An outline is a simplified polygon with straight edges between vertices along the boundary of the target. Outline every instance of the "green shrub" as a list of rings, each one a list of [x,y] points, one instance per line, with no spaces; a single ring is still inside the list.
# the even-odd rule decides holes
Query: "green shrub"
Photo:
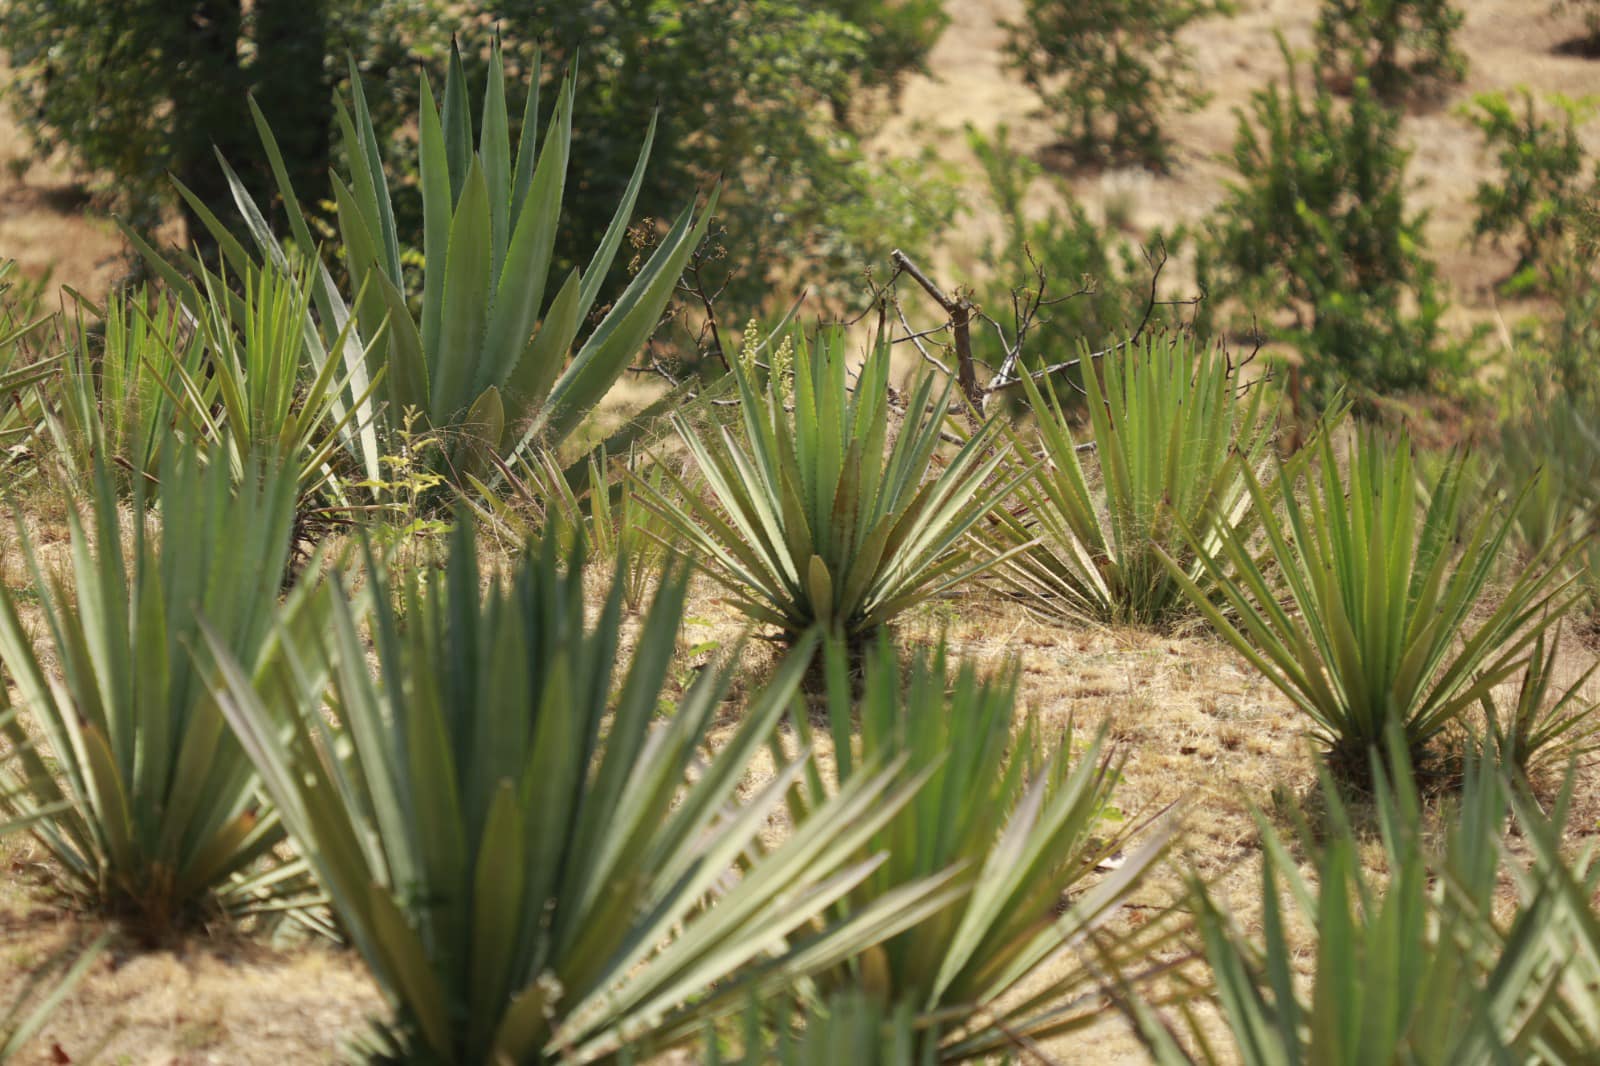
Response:
[[[1026,0],[1020,20],[1006,25],[1008,59],[1027,85],[1040,94],[1068,149],[1081,160],[1131,160],[1164,166],[1169,148],[1160,126],[1164,110],[1193,111],[1207,99],[1194,74],[1191,52],[1179,41],[1179,33],[1194,19],[1231,10],[1226,0],[1104,0],[1092,4],[1069,0]]]
[[[821,0],[819,6],[830,10],[863,32],[864,62],[859,75],[867,85],[884,84],[897,95],[907,75],[927,71],[926,58],[949,24],[950,17],[945,10],[946,0]]]
[[[1210,890],[1196,882],[1193,892],[1197,923],[1227,1029],[1222,1043],[1191,1009],[1184,1012],[1198,1055],[1190,1054],[1148,1008],[1141,1010],[1141,1029],[1159,1066],[1235,1062],[1250,1066],[1287,1063],[1345,1066],[1373,1063],[1576,1062],[1555,1050],[1569,1051],[1563,971],[1574,952],[1560,943],[1562,894],[1539,873],[1520,880],[1519,905],[1508,922],[1497,921],[1500,878],[1506,873],[1503,827],[1509,810],[1506,791],[1496,777],[1470,770],[1458,807],[1449,815],[1442,845],[1431,840],[1416,783],[1405,766],[1403,741],[1396,739],[1393,784],[1380,776],[1373,804],[1384,872],[1368,870],[1361,833],[1333,783],[1324,778],[1325,817],[1314,827],[1296,810],[1296,832],[1285,837],[1260,816],[1263,840],[1261,941],[1253,943]],[[1291,920],[1315,931],[1315,951],[1309,960],[1291,933]],[[1550,865],[1568,878],[1572,872],[1557,858]],[[1309,860],[1314,878],[1300,871]]]
[[[869,652],[860,700],[852,697],[847,654],[835,645],[827,656],[827,725],[832,737],[840,791],[890,760],[903,759],[907,779],[928,779],[912,801],[879,829],[868,846],[889,857],[840,903],[841,919],[880,904],[908,886],[944,873],[959,891],[944,906],[832,974],[819,975],[821,987],[859,985],[885,1005],[906,1004],[917,1013],[916,1049],[945,1062],[977,1060],[1089,1025],[1106,1005],[1091,993],[1100,980],[1100,966],[1061,966],[1066,945],[1094,941],[1100,965],[1135,964],[1164,929],[1159,921],[1131,934],[1111,927],[1119,906],[1163,853],[1169,834],[1159,830],[1135,847],[1123,815],[1110,804],[1121,766],[1098,735],[1080,753],[1070,726],[1047,752],[1040,728],[1031,717],[1018,736],[1013,730],[1020,668],[1014,661],[991,680],[980,680],[971,663],[949,678],[945,648],[915,655],[904,668],[886,639]],[[792,810],[800,818],[835,790],[815,771]],[[1114,874],[1095,876],[1101,860],[1126,851]],[[800,741],[809,744],[810,726],[803,714],[794,720]],[[1071,898],[1071,906],[1050,916],[1061,900]]]
[[[861,848],[915,791],[888,768],[865,776],[767,850],[760,836],[803,767],[791,763],[742,801],[734,793],[795,691],[810,655],[795,656],[752,698],[744,720],[711,756],[703,748],[731,682],[736,656],[703,672],[660,721],[688,587],[682,569],[664,576],[623,667],[619,657],[622,587],[615,579],[590,609],[580,549],[564,558],[553,537],[532,545],[484,593],[471,520],[462,514],[439,581],[424,587],[411,573],[394,596],[381,574],[374,579],[372,636],[379,674],[374,678],[351,601],[332,597],[333,717],[324,713],[322,685],[264,699],[237,663],[224,661],[223,708],[355,948],[370,968],[390,1007],[368,1051],[378,1062],[582,1062],[693,1035],[707,1018],[741,1010],[748,998],[789,984],[915,922],[942,890],[938,881],[916,885],[847,926],[811,924],[882,860],[860,861]]]
[[[1288,81],[1254,93],[1248,117],[1241,111],[1233,155],[1238,176],[1212,221],[1200,273],[1217,298],[1232,298],[1249,312],[1259,309],[1268,332],[1300,349],[1313,398],[1325,402],[1342,386],[1365,404],[1390,392],[1450,388],[1465,371],[1466,349],[1442,340],[1440,322],[1446,304],[1435,283],[1435,268],[1423,253],[1423,216],[1406,211],[1405,170],[1408,154],[1401,141],[1398,114],[1384,107],[1364,79],[1357,79],[1349,105],[1335,99],[1319,70],[1310,99],[1302,94],[1291,59]]]
[[[1413,763],[1426,755],[1428,743],[1486,692],[1524,666],[1527,648],[1571,605],[1576,594],[1560,576],[1568,555],[1553,545],[1526,561],[1493,603],[1486,594],[1520,501],[1501,511],[1487,506],[1458,541],[1464,497],[1460,463],[1448,464],[1427,490],[1419,489],[1408,443],[1392,447],[1365,431],[1354,442],[1347,475],[1341,476],[1332,441],[1326,434],[1315,451],[1322,467],[1310,477],[1303,503],[1288,469],[1280,472],[1276,491],[1270,491],[1246,469],[1251,498],[1261,517],[1267,550],[1225,528],[1217,531],[1219,550],[1200,554],[1208,578],[1223,598],[1221,607],[1165,553],[1169,569],[1224,638],[1308,717],[1338,772],[1359,777],[1383,747],[1388,729],[1398,727]],[[1426,490],[1426,512],[1418,502]]]
[[[127,917],[152,938],[214,906],[243,911],[279,873],[250,871],[284,835],[278,816],[262,806],[256,773],[229,733],[206,684],[214,668],[202,640],[202,617],[217,647],[244,664],[245,684],[271,684],[282,663],[283,640],[273,633],[274,611],[288,559],[295,486],[293,476],[249,461],[238,489],[225,461],[201,470],[193,448],[167,448],[154,498],[162,521],[159,545],[147,533],[145,483],[135,481],[133,515],[125,523],[103,463],[95,480],[92,539],[75,513],[69,514],[72,548],[71,584],[46,578],[25,530],[21,535],[30,577],[44,614],[45,648],[36,648],[19,615],[18,594],[0,589],[0,656],[38,736],[31,735],[14,713],[5,715],[10,764],[0,769],[0,807],[5,831],[29,830],[56,861],[53,885],[72,902]],[[318,602],[307,585],[307,612]],[[124,537],[132,558],[123,562]]]
[[[1418,90],[1460,81],[1465,75],[1467,57],[1455,47],[1454,36],[1464,17],[1451,0],[1322,0],[1315,27],[1318,70],[1325,76],[1350,85],[1365,77],[1381,99],[1393,103]]]
[[[1189,580],[1212,600],[1218,596],[1200,556],[1216,551],[1219,527],[1247,542],[1262,521],[1248,488],[1247,471],[1264,474],[1275,443],[1277,394],[1268,381],[1242,382],[1225,351],[1162,335],[1101,357],[1098,372],[1084,374],[1090,435],[1081,445],[1049,379],[1041,391],[1026,374],[1023,382],[1037,426],[1042,460],[1018,490],[1019,507],[997,509],[991,517],[1003,546],[1020,547],[999,572],[1025,605],[1058,621],[1167,626],[1193,612],[1184,588],[1168,570],[1158,549],[1177,562]],[[1079,452],[1092,447],[1098,484],[1094,491]],[[1033,449],[1015,440],[1014,453],[1031,458]],[[1186,528],[1200,538],[1198,550],[1185,541]]]
[[[1485,147],[1493,152],[1498,172],[1492,180],[1480,181],[1473,197],[1478,210],[1472,229],[1474,242],[1511,237],[1516,240],[1518,261],[1506,288],[1518,292],[1545,289],[1576,252],[1573,225],[1600,192],[1600,168],[1586,175],[1586,156],[1576,128],[1593,117],[1597,106],[1591,99],[1577,100],[1558,94],[1548,97],[1546,109],[1556,111],[1560,121],[1536,113],[1533,94],[1522,88],[1519,109],[1504,92],[1477,94],[1467,115],[1483,136]]]
[[[940,594],[995,563],[975,560],[965,540],[969,530],[1003,499],[1008,489],[985,484],[1004,458],[994,447],[1000,429],[994,421],[981,428],[941,470],[934,466],[954,382],[950,379],[936,395],[932,376],[924,376],[907,400],[905,419],[889,444],[890,345],[880,336],[851,383],[843,334],[823,335],[812,348],[797,331],[801,350],[790,354],[787,342],[773,352],[766,384],[757,381],[756,349],[750,342],[731,368],[738,390],[745,439],[742,443],[725,426],[699,430],[679,414],[673,420],[705,483],[707,497],[670,473],[676,499],[639,484],[647,504],[676,528],[685,553],[692,553],[752,620],[777,626],[792,639],[816,626],[852,638],[866,634],[915,604]]]

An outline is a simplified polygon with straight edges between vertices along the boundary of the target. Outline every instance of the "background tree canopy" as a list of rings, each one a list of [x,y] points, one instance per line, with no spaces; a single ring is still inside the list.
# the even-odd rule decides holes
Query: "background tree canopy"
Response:
[[[0,34],[23,75],[12,83],[15,109],[42,150],[65,148],[83,168],[99,173],[123,214],[147,228],[178,202],[164,177],[170,172],[224,220],[237,217],[212,146],[233,164],[258,200],[270,187],[246,101],[253,93],[280,141],[295,186],[312,206],[325,197],[336,120],[331,100],[355,55],[380,133],[411,137],[401,118],[412,111],[420,69],[441,75],[453,31],[467,25],[460,42],[474,82],[495,32],[514,61],[529,64],[542,55],[547,83],[575,62],[579,71],[573,159],[557,259],[571,263],[596,245],[628,180],[643,131],[659,107],[661,127],[639,202],[641,216],[662,218],[694,191],[723,178],[724,264],[747,294],[768,278],[766,263],[802,256],[849,268],[879,251],[873,241],[907,240],[953,210],[951,198],[933,196],[911,169],[874,165],[862,156],[855,137],[870,100],[920,66],[946,20],[938,0],[588,0],[510,0],[473,4],[466,24],[429,0],[87,0],[16,0],[0,10]],[[420,223],[419,204],[398,203],[402,228]],[[902,225],[866,226],[887,214]],[[191,240],[206,231],[190,224]]]

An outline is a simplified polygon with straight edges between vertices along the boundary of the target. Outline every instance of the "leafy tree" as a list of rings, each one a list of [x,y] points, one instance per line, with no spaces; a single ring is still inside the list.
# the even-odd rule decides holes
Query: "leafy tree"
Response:
[[[1025,0],[1023,19],[1007,25],[1007,53],[1026,83],[1043,97],[1047,110],[1059,116],[1061,133],[1069,148],[1081,159],[1134,159],[1159,165],[1166,161],[1167,145],[1160,126],[1163,110],[1192,111],[1207,98],[1195,80],[1191,54],[1177,39],[1182,29],[1197,18],[1230,10],[1225,0]]]
[[[1337,100],[1319,71],[1309,98],[1298,88],[1292,58],[1288,80],[1255,93],[1247,115],[1241,110],[1233,155],[1238,176],[1213,220],[1201,263],[1201,276],[1217,296],[1232,297],[1248,310],[1289,308],[1293,318],[1270,327],[1278,337],[1300,348],[1313,392],[1324,397],[1335,387],[1347,384],[1368,401],[1383,393],[1424,388],[1438,376],[1462,371],[1465,349],[1443,343],[1439,322],[1446,304],[1436,285],[1434,265],[1424,256],[1423,214],[1407,211],[1405,175],[1408,152],[1400,142],[1399,115],[1382,104],[1366,78],[1357,78],[1349,105]]]
[[[1315,28],[1319,69],[1336,81],[1352,83],[1364,75],[1379,97],[1393,103],[1417,88],[1462,80],[1466,67],[1466,57],[1454,46],[1453,38],[1464,17],[1448,0],[1322,0]]]
[[[81,167],[100,173],[120,208],[144,225],[154,222],[171,196],[164,175],[177,175],[207,206],[220,213],[231,202],[214,148],[235,164],[253,191],[267,188],[265,168],[246,165],[260,158],[245,100],[252,91],[275,128],[285,131],[283,149],[297,185],[313,196],[327,188],[333,91],[348,52],[361,55],[372,72],[406,74],[400,81],[414,89],[411,60],[437,46],[441,37],[431,5],[413,0],[120,0],[12,0],[0,6],[0,36],[18,73],[8,90],[16,112],[41,152],[64,147]],[[204,228],[190,225],[191,235],[204,236]]]
[[[1594,99],[1575,100],[1558,93],[1549,97],[1546,115],[1536,112],[1534,97],[1522,88],[1516,102],[1504,92],[1478,94],[1468,116],[1483,136],[1486,147],[1493,153],[1499,171],[1492,179],[1479,182],[1473,199],[1479,210],[1472,231],[1475,244],[1485,238],[1517,237],[1518,264],[1508,285],[1515,289],[1546,288],[1578,252],[1571,229],[1600,190],[1600,168],[1587,173],[1585,152],[1576,128],[1596,114]]]

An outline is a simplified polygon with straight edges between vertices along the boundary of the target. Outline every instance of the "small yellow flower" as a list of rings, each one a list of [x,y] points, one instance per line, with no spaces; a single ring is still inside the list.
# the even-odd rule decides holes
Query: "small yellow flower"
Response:
[[[740,363],[746,374],[753,374],[755,367],[757,354],[760,344],[760,335],[759,323],[753,317],[747,324],[744,330],[739,358]]]
[[[792,403],[794,386],[792,374],[793,356],[793,344],[790,336],[785,336],[772,357],[770,367],[770,378],[774,392],[785,405]]]

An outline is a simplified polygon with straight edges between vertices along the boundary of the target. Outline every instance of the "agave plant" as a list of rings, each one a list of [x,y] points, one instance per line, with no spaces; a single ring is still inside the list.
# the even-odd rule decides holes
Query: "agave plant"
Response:
[[[205,905],[245,910],[282,872],[250,869],[284,836],[278,818],[263,802],[253,768],[228,731],[206,684],[212,665],[202,646],[200,616],[253,683],[266,683],[280,661],[272,622],[287,559],[295,493],[293,477],[252,462],[237,492],[225,463],[202,470],[193,449],[168,449],[156,497],[163,531],[157,545],[146,530],[144,483],[135,482],[133,516],[124,522],[104,463],[95,482],[93,539],[71,513],[72,584],[46,578],[25,529],[19,534],[44,617],[48,651],[36,648],[22,622],[14,593],[0,589],[0,655],[35,734],[7,705],[2,728],[12,748],[0,774],[0,832],[29,830],[57,861],[56,888],[76,903],[132,917],[146,935],[157,936]]]
[[[1574,806],[1576,776],[1569,771],[1554,805],[1547,815],[1525,789],[1511,789],[1511,803],[1519,833],[1517,860],[1524,848],[1531,854],[1531,862],[1508,862],[1517,883],[1523,910],[1531,911],[1540,904],[1547,905],[1541,926],[1545,947],[1557,954],[1557,994],[1549,998],[1548,1009],[1536,1020],[1539,1061],[1554,1063],[1583,1063],[1593,1060],[1593,1049],[1600,1046],[1600,922],[1593,903],[1597,872],[1593,845],[1588,843],[1575,853],[1569,843],[1577,827]]]
[[[1514,529],[1515,544],[1525,554],[1534,554],[1549,544],[1586,536],[1594,529],[1595,503],[1600,485],[1600,434],[1593,416],[1580,401],[1561,397],[1537,402],[1536,408],[1502,426],[1492,471],[1493,485],[1511,499],[1523,494]]]
[[[1368,432],[1355,439],[1347,478],[1341,478],[1332,442],[1326,435],[1317,447],[1321,476],[1312,476],[1304,503],[1296,498],[1291,470],[1282,468],[1273,493],[1247,470],[1247,482],[1280,583],[1271,581],[1243,537],[1224,528],[1217,553],[1200,554],[1206,573],[1234,618],[1171,557],[1162,552],[1171,572],[1222,635],[1310,719],[1337,766],[1359,777],[1382,746],[1391,721],[1401,725],[1410,757],[1421,757],[1428,742],[1525,662],[1525,652],[1574,600],[1571,581],[1559,577],[1564,559],[1551,545],[1528,561],[1491,606],[1484,607],[1487,588],[1516,512],[1486,509],[1457,546],[1455,535],[1463,500],[1460,464],[1448,464],[1428,491],[1426,511],[1420,507],[1409,444],[1390,447]],[[1282,499],[1283,517],[1272,512],[1272,498]]]
[[[1547,646],[1544,633],[1538,638],[1519,684],[1515,703],[1503,708],[1491,690],[1480,698],[1488,729],[1489,750],[1498,765],[1518,779],[1533,780],[1556,767],[1600,751],[1600,702],[1584,698],[1583,688],[1600,669],[1598,662],[1551,698],[1561,636],[1558,630]]]
[[[17,296],[16,264],[12,260],[0,259],[0,393],[6,400],[0,407],[0,447],[10,447],[34,430],[40,412],[34,387],[54,372],[59,358],[27,359],[26,341],[46,324],[48,317],[35,315],[34,301],[21,299]]]
[[[1079,445],[1049,379],[1041,390],[1027,374],[1022,382],[1036,420],[1044,461],[1019,489],[1019,507],[994,512],[1001,543],[1034,545],[1014,555],[1000,572],[1026,605],[1056,619],[1097,624],[1167,625],[1192,611],[1183,587],[1167,569],[1156,549],[1161,549],[1208,595],[1213,593],[1201,555],[1216,550],[1220,529],[1244,543],[1259,526],[1260,516],[1246,484],[1245,469],[1263,474],[1274,444],[1276,399],[1268,381],[1243,382],[1223,350],[1198,346],[1177,334],[1158,334],[1100,361],[1100,374],[1084,374],[1091,436]],[[1094,492],[1079,453],[1091,447],[1099,472],[1099,493]],[[1183,536],[1185,525],[1199,537],[1193,548]]]
[[[726,426],[703,432],[679,414],[673,421],[706,483],[708,499],[668,470],[677,498],[637,483],[648,505],[676,528],[684,551],[695,554],[751,620],[776,625],[792,638],[816,626],[853,638],[865,635],[909,607],[949,590],[1005,558],[977,559],[965,540],[970,529],[1002,500],[1013,485],[988,483],[1004,457],[995,422],[981,428],[934,474],[952,382],[935,395],[933,379],[925,376],[909,396],[906,420],[889,444],[889,346],[882,337],[868,353],[853,386],[848,379],[843,334],[824,335],[813,348],[800,333],[790,378],[776,353],[778,368],[761,386],[753,358],[741,358],[733,366],[746,440],[742,444]]]
[[[92,485],[97,455],[108,460],[122,490],[130,489],[134,480],[157,483],[163,449],[202,438],[202,427],[190,418],[192,410],[184,400],[184,377],[197,381],[205,379],[206,338],[185,317],[182,305],[167,292],[142,289],[112,296],[103,309],[79,299],[75,336],[64,357],[60,401],[49,424],[54,437],[55,457],[78,484]],[[85,311],[103,328],[101,342],[95,347]]]
[[[1328,824],[1315,832],[1301,816],[1296,837],[1288,841],[1261,817],[1264,850],[1261,886],[1262,941],[1252,943],[1202,884],[1192,889],[1197,922],[1232,1046],[1220,1046],[1197,1014],[1186,1007],[1184,1017],[1198,1055],[1183,1049],[1174,1031],[1147,1007],[1134,1006],[1142,1034],[1160,1066],[1205,1062],[1265,1066],[1296,1062],[1317,1066],[1363,1066],[1374,1063],[1454,1063],[1584,1062],[1584,1058],[1545,1057],[1553,1024],[1560,1016],[1566,950],[1559,944],[1549,892],[1526,892],[1515,915],[1504,925],[1495,922],[1496,889],[1505,870],[1500,849],[1508,799],[1497,777],[1471,769],[1442,850],[1429,844],[1403,738],[1396,733],[1387,774],[1375,773],[1375,811],[1386,874],[1371,873],[1361,863],[1362,842],[1332,780],[1323,775]],[[1300,978],[1305,953],[1291,935],[1283,898],[1316,936],[1309,990]],[[1301,874],[1296,848],[1313,857],[1315,878]]]
[[[928,784],[870,842],[890,857],[839,905],[844,914],[873,903],[941,870],[954,869],[970,893],[828,976],[845,987],[859,986],[882,1004],[906,1004],[916,1012],[915,1053],[942,1061],[977,1060],[1088,1025],[1104,1010],[1098,967],[1113,959],[1131,967],[1170,931],[1164,922],[1149,922],[1136,934],[1115,933],[1108,924],[1167,844],[1165,827],[1135,846],[1134,831],[1110,803],[1121,761],[1105,751],[1103,730],[1078,753],[1070,726],[1054,752],[1045,752],[1039,728],[1031,716],[1019,735],[1012,733],[1019,669],[1015,661],[990,680],[980,680],[969,662],[949,681],[945,648],[914,656],[904,671],[891,645],[881,640],[867,658],[861,699],[852,698],[846,656],[835,646],[826,658],[827,712],[841,788],[889,759],[903,758],[907,774],[929,774]],[[813,770],[793,806],[799,816],[829,792],[822,775]],[[1097,956],[1095,966],[1062,964],[1081,950]],[[803,744],[811,739],[807,720],[801,715],[795,723]],[[1116,854],[1115,871],[1100,877],[1095,869]]]
[[[607,446],[603,444],[589,456],[582,483],[576,487],[550,452],[519,456],[499,467],[505,489],[502,493],[478,478],[468,478],[479,499],[473,510],[503,534],[524,539],[536,528],[556,536],[565,547],[581,539],[590,560],[622,560],[623,605],[632,613],[640,613],[655,576],[667,566],[675,530],[644,502],[642,490],[662,497],[669,489],[663,467],[646,454],[631,449],[623,463],[624,477],[612,480]],[[644,482],[645,491],[636,487],[635,481]]]
[[[482,599],[472,523],[460,516],[441,587],[404,586],[406,626],[380,586],[372,625],[380,676],[374,679],[353,613],[338,605],[333,612],[333,717],[326,716],[315,688],[274,707],[231,665],[223,707],[330,898],[334,911],[392,1005],[372,1050],[377,1060],[452,1063],[589,1061],[630,1045],[694,1034],[707,1014],[738,1012],[748,996],[785,985],[919,919],[948,898],[947,879],[929,878],[834,929],[818,932],[811,924],[882,861],[861,858],[864,843],[915,791],[891,765],[863,776],[767,853],[758,836],[802,768],[793,763],[741,804],[732,795],[798,685],[804,658],[786,662],[721,750],[704,759],[699,751],[731,679],[730,665],[702,673],[663,723],[655,724],[681,621],[687,583],[682,571],[664,576],[625,671],[618,668],[621,584],[613,582],[596,617],[586,609],[581,548],[563,560],[552,536],[533,547]]]
[[[344,404],[357,409],[381,369],[386,376],[374,395],[379,410],[350,418],[342,437],[375,482],[379,477],[379,446],[361,427],[395,422],[407,408],[423,412],[427,428],[465,437],[455,461],[466,462],[481,449],[502,457],[535,441],[558,445],[597,404],[651,335],[689,256],[705,231],[711,204],[697,221],[687,207],[569,362],[570,352],[601,291],[624,235],[642,180],[654,126],[611,225],[584,272],[574,270],[546,297],[572,136],[573,78],[563,79],[541,149],[537,143],[539,71],[533,71],[522,115],[522,135],[513,155],[504,66],[495,44],[476,132],[460,53],[453,48],[441,111],[425,76],[421,84],[416,161],[424,210],[420,315],[412,314],[390,186],[358,73],[352,68],[353,101],[338,110],[349,174],[333,176],[339,232],[354,294],[343,295],[325,266],[310,281],[317,314],[304,320],[312,372],[321,373],[323,357],[343,359]],[[320,255],[269,127],[257,108],[255,118],[285,207],[293,244],[311,261]],[[231,168],[227,176],[261,262],[284,262],[287,253]],[[231,267],[242,276],[256,269],[257,260],[187,190],[179,190],[211,230]],[[156,267],[177,286],[186,283],[144,244]]]

